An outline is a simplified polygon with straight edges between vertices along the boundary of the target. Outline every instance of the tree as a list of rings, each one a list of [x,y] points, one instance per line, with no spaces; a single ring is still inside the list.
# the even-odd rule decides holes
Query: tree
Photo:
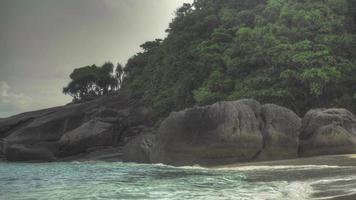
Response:
[[[161,45],[162,40],[161,39],[157,39],[154,41],[149,41],[144,43],[144,44],[140,45],[140,47],[146,52],[148,52],[158,47],[159,47],[160,43]]]
[[[111,63],[107,62],[98,70],[96,75],[97,77],[97,85],[102,91],[103,92],[99,95],[108,95],[110,91],[115,91],[118,86],[118,82],[113,73],[114,71],[114,65]]]
[[[192,5],[188,3],[184,3],[182,7],[181,5],[181,7],[177,9],[176,13],[177,17],[183,17],[185,16],[192,11]]]
[[[191,106],[208,104],[222,100],[234,100],[242,98],[254,98],[264,103],[276,103],[290,108],[302,115],[307,110],[317,107],[344,107],[356,112],[356,0],[316,0],[310,1],[296,0],[195,0],[193,4],[185,4],[177,10],[176,17],[170,24],[167,30],[168,36],[162,41],[148,42],[141,46],[145,50],[131,58],[125,67],[124,89],[135,90],[148,106],[152,106],[159,116],[166,116],[169,112]]]
[[[73,96],[73,102],[90,100],[104,95],[108,95],[112,92],[116,91],[119,85],[118,80],[114,74],[114,65],[108,62],[100,67],[98,67],[95,65],[74,69],[74,71],[70,74],[71,82],[67,86],[63,88],[63,93]]]
[[[117,79],[118,83],[118,89],[121,88],[122,83],[124,78],[124,70],[123,66],[119,63],[118,63],[116,68],[115,71],[115,78]]]

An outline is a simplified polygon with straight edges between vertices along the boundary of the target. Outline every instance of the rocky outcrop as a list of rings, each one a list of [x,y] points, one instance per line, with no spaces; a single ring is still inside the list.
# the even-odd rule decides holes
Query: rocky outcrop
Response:
[[[316,109],[308,112],[303,119],[303,123],[301,137],[300,135],[301,142],[299,151],[301,156],[329,155],[334,154],[341,154],[356,153],[356,117],[350,112],[344,109]]]
[[[263,146],[263,142],[262,135],[259,129],[259,122],[253,109],[247,104],[243,102],[220,102],[213,105],[204,107],[198,107],[178,112],[172,113],[167,119],[163,121],[158,131],[155,144],[152,150],[151,160],[152,162],[176,165],[190,165],[195,164],[210,165],[233,162],[245,162],[253,160],[261,150]]]
[[[127,162],[146,163],[151,163],[150,154],[151,156],[151,151],[155,141],[155,135],[151,134],[143,134],[132,140],[126,145],[125,146],[123,150],[123,158],[122,156],[123,161]]]
[[[122,146],[139,133],[141,129],[147,126],[151,126],[151,121],[149,115],[150,110],[142,106],[127,95],[123,94],[116,96],[104,97],[88,102],[70,105],[26,113],[0,120],[0,137],[3,155],[9,160],[14,161],[29,161],[33,160],[50,161],[64,157],[88,152],[88,149],[116,146],[120,145]]]
[[[4,158],[10,161],[62,161],[100,159],[114,161],[121,160],[129,162],[148,163],[161,163],[173,165],[217,165],[240,162],[287,159],[296,158],[300,156],[312,156],[328,154],[335,154],[356,153],[356,116],[344,109],[318,109],[309,111],[302,120],[292,111],[286,108],[271,104],[262,105],[257,101],[249,99],[227,102],[221,102],[208,106],[190,108],[179,112],[173,112],[160,123],[155,123],[151,118],[151,109],[144,107],[139,101],[135,101],[131,96],[124,93],[118,96],[104,97],[89,102],[59,107],[26,113],[0,120],[0,160]]]
[[[197,107],[179,112],[172,113],[168,118],[163,121],[158,131],[155,143],[151,150],[150,162],[177,165],[190,165],[194,164],[207,165],[212,165],[239,162],[246,162],[261,159],[265,160],[289,158],[297,156],[298,148],[298,140],[301,123],[299,117],[290,110],[274,105],[266,105],[262,106],[257,101],[251,100],[242,100],[231,102],[220,102],[210,106],[201,107]]]
[[[116,140],[115,135],[114,128],[112,123],[104,122],[98,119],[94,119],[87,122],[75,129],[66,133],[60,138],[59,143],[61,152],[68,155],[72,155],[80,153],[87,149],[92,148],[98,146],[109,146],[114,145]]]
[[[7,160],[10,161],[27,161],[31,160],[36,161],[34,160],[41,161],[52,161],[56,160],[55,156],[52,151],[51,151],[47,148],[34,146],[28,145],[21,145],[15,144],[5,149],[5,155]]]
[[[299,138],[301,127],[301,119],[292,111],[286,108],[279,106],[271,104],[267,104],[262,106],[261,112],[261,116],[263,120],[263,126],[261,130],[264,140],[264,147],[262,152],[258,160],[276,160],[294,158],[298,157],[298,152]]]

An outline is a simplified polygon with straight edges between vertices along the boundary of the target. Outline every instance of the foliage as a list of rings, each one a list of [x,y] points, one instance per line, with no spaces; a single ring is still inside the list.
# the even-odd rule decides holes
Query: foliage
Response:
[[[63,88],[63,93],[71,95],[73,98],[73,102],[84,101],[90,100],[97,97],[101,96],[106,95],[115,91],[120,87],[121,81],[124,75],[122,66],[119,63],[114,74],[114,65],[108,62],[100,67],[93,65],[75,69],[70,75],[71,81],[67,86]]]
[[[254,98],[265,103],[274,103],[286,106],[301,114],[311,108],[338,106],[348,108],[356,112],[356,0],[218,0],[195,0],[193,4],[185,4],[176,11],[176,17],[170,24],[166,31],[168,35],[164,40],[158,40],[147,42],[141,46],[144,51],[133,56],[119,74],[125,73],[124,79],[121,87],[136,92],[147,105],[153,107],[158,117],[162,117],[171,111],[183,109],[190,106],[208,104],[221,100],[234,100],[242,98]],[[73,94],[78,98],[87,95],[92,90],[78,88]],[[84,80],[86,86],[97,82],[95,76],[89,73]],[[83,80],[80,78],[72,78],[76,82]]]
[[[185,4],[177,10],[176,17],[169,26],[167,38],[146,43],[142,46],[145,51],[131,58],[124,69],[127,74],[123,84],[125,88],[139,92],[147,104],[154,107],[159,117],[173,110],[177,110],[194,105],[205,105],[221,100],[234,100],[242,98],[255,98],[260,101],[281,104],[291,108],[300,114],[313,107],[340,106],[356,110],[355,96],[356,92],[356,35],[355,31],[356,9],[356,0],[316,0],[312,1],[296,0],[196,0],[192,5]]]

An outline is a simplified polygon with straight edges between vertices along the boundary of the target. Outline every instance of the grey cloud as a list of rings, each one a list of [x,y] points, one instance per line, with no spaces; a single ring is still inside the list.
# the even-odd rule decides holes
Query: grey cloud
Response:
[[[125,63],[129,57],[140,51],[139,45],[146,41],[165,37],[165,30],[172,19],[176,8],[186,2],[192,2],[193,0],[60,0],[0,0],[0,80],[11,86],[11,91],[16,94],[23,94],[31,98],[37,104],[29,106],[31,110],[66,104],[70,101],[70,97],[61,94],[62,87],[69,83],[68,75],[75,68],[93,64],[102,64],[106,61]],[[6,111],[7,115],[25,111],[27,109],[19,109],[12,112]],[[4,104],[0,102],[0,113],[5,113]]]
[[[26,111],[30,109],[33,102],[32,103],[32,98],[24,94],[20,93],[14,93],[10,90],[10,86],[5,82],[4,81],[0,81],[0,109],[2,109],[0,113],[0,117],[4,117],[10,113],[21,111]]]

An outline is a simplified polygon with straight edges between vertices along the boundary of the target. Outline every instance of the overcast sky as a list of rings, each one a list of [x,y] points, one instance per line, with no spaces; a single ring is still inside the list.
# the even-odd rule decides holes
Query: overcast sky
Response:
[[[106,61],[118,62],[125,64],[128,58],[140,51],[139,45],[147,41],[165,37],[165,30],[174,16],[174,10],[185,2],[190,2],[194,0],[0,0],[0,118],[27,111],[61,105],[70,102],[71,98],[62,94],[62,89],[69,81],[68,76],[74,68],[95,64],[101,65]]]

